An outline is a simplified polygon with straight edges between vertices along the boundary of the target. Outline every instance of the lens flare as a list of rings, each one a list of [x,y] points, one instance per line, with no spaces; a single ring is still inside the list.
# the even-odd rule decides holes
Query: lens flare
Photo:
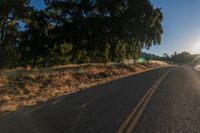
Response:
[[[200,54],[200,42],[198,43],[196,43],[193,48],[192,51],[193,54]]]

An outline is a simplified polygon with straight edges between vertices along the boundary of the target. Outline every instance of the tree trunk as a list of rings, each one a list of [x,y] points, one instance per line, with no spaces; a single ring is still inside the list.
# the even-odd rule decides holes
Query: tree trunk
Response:
[[[35,55],[33,59],[32,66],[33,67],[35,67],[37,64],[37,60],[38,56]]]

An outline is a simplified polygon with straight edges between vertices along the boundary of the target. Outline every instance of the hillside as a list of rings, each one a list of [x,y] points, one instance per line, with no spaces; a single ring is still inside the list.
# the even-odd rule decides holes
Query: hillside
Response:
[[[75,65],[71,65],[59,66],[46,69],[36,69],[26,70],[22,68],[18,70],[5,70],[0,72],[0,92],[1,90],[0,99],[0,113],[2,113],[16,110],[17,109],[26,106],[34,105],[38,103],[42,102],[61,96],[73,93],[87,88],[93,86],[130,75],[133,74],[144,71],[154,68],[159,67],[166,66],[170,65],[166,62],[160,61],[150,61],[150,64],[119,64],[115,63],[105,64],[93,64]]]

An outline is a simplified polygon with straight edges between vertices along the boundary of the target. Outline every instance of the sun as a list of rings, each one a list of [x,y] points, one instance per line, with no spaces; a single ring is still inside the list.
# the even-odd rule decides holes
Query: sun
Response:
[[[200,42],[199,42],[195,44],[192,49],[192,53],[195,54],[200,54]]]

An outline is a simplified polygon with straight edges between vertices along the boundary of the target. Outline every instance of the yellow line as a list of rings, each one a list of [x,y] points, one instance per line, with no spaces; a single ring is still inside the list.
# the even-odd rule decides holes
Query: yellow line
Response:
[[[150,99],[156,90],[160,83],[167,75],[171,70],[170,68],[170,70],[163,74],[153,85],[145,94],[140,101],[133,110],[127,118],[122,125],[118,130],[116,133],[131,133],[134,129],[136,125],[136,124],[143,112]]]
[[[154,87],[154,88],[150,93],[149,95],[141,106],[141,108],[139,109],[137,114],[135,114],[135,118],[133,119],[132,120],[130,124],[128,130],[127,128],[127,133],[131,133],[134,129],[135,128],[138,121],[143,112],[151,98],[154,93],[161,82],[168,73],[167,73],[162,77],[161,78],[158,82]]]

